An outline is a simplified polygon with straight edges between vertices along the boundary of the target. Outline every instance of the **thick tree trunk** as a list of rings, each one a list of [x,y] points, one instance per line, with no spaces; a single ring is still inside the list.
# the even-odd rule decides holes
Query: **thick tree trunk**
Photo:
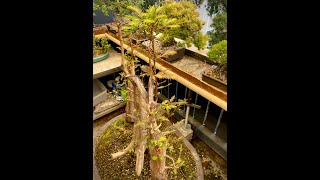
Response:
[[[138,77],[134,76],[133,77],[124,62],[124,52],[122,34],[122,28],[120,24],[118,27],[120,45],[121,47],[121,57],[122,67],[124,72],[135,88],[136,89],[135,94],[137,96],[130,97],[134,99],[137,97],[138,99],[135,104],[134,106],[140,107],[138,109],[139,115],[138,120],[135,120],[134,135],[134,139],[136,144],[135,148],[136,158],[136,173],[139,177],[143,168],[144,157],[144,153],[146,149],[147,139],[146,140],[147,135],[146,124],[143,123],[143,120],[146,120],[148,115],[147,108],[147,91],[146,91],[142,82]],[[130,106],[129,109],[130,111]]]
[[[165,171],[165,169],[166,149],[156,147],[155,149],[149,150],[149,152],[151,156],[152,157],[155,156],[159,157],[158,158],[157,160],[151,160],[153,159],[151,158],[150,162],[151,178],[151,180],[163,180],[167,179],[167,175]],[[161,156],[161,160],[160,158]]]
[[[163,180],[167,179],[167,175],[165,172],[165,162],[166,150],[167,149],[156,146],[148,150],[151,157],[150,164],[151,176],[151,180]],[[149,118],[150,124],[152,127],[150,133],[150,139],[158,140],[160,137],[160,130],[156,128],[157,124],[155,116],[156,107],[156,103],[154,100],[155,81],[154,76],[150,76],[149,81],[148,93],[149,97],[149,107],[151,112],[153,112],[150,116]],[[153,157],[156,156],[158,160],[153,160],[152,157]]]
[[[140,93],[138,93],[135,103],[138,108],[139,116],[138,115],[138,120],[135,121],[134,134],[135,141],[137,144],[135,151],[136,155],[136,173],[138,176],[140,175],[143,168],[144,160],[144,153],[146,149],[147,141],[147,131],[145,122],[144,122],[147,118],[148,113],[146,109],[147,107],[147,102],[144,101],[142,97],[143,95]]]
[[[130,90],[129,92],[129,96],[130,100],[128,104],[129,107],[127,113],[131,115],[131,116],[135,116],[134,109],[138,110],[137,109],[139,108],[135,105],[136,98],[135,100],[137,94],[136,91],[137,91],[132,82],[130,81],[128,81],[128,86]],[[135,58],[133,54],[133,50],[131,40],[129,40],[131,49],[131,61],[129,67],[130,68],[129,71],[132,77],[136,76],[135,75],[135,69],[134,58]],[[128,117],[126,118],[127,122],[135,122],[135,118],[126,116]]]
[[[128,114],[132,115],[130,116],[127,115],[126,120],[127,122],[131,122],[131,123],[135,122],[135,119],[132,117],[131,116],[134,116],[134,111],[135,107],[134,103],[135,99],[134,101],[135,95],[135,89],[132,83],[133,82],[128,81],[128,88],[130,89],[128,95],[129,93],[129,100],[127,104],[128,107],[126,109],[126,114]]]

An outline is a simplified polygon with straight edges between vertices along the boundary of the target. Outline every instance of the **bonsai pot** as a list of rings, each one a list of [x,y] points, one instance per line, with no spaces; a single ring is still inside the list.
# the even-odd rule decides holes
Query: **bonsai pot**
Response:
[[[94,36],[95,35],[102,34],[106,33],[106,30],[102,27],[97,27],[99,28],[94,28],[93,31]]]
[[[93,58],[93,63],[95,63],[103,60],[109,57],[109,53],[107,51],[106,53],[95,58]]]
[[[206,76],[206,71],[210,70],[214,67],[210,67],[210,68],[202,73],[202,80],[207,83],[225,92],[227,92],[227,83],[224,82],[214,77],[207,75]]]
[[[93,179],[96,180],[100,180],[102,179],[99,174],[97,166],[97,163],[95,159],[96,149],[101,138],[106,130],[111,124],[111,127],[113,123],[120,118],[125,117],[125,113],[122,114],[115,117],[109,121],[99,129],[98,133],[93,138]],[[187,148],[190,152],[194,161],[195,161],[196,168],[196,172],[197,180],[202,180],[204,179],[202,163],[200,158],[198,154],[195,149],[190,142],[183,137],[182,134],[177,131],[176,135],[181,138],[182,138],[183,143]]]
[[[175,50],[176,52],[176,54],[167,56],[168,57],[164,57],[162,58],[168,62],[170,62],[182,59],[184,56],[186,49],[185,47],[181,47]]]
[[[214,65],[217,63],[212,62],[208,57],[204,55],[193,51],[188,49],[187,48],[185,54],[192,57],[203,61],[209,64]]]
[[[106,24],[107,28],[107,30],[115,34],[119,31],[118,30],[116,26],[111,23],[112,24]]]

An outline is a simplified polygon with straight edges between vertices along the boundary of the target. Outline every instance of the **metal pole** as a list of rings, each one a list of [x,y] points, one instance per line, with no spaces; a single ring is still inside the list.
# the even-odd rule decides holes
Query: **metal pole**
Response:
[[[216,127],[214,131],[214,134],[216,134],[218,127],[219,127],[222,116],[222,115],[224,111],[222,108],[218,119],[218,121]]]
[[[195,102],[194,104],[197,104],[198,93],[197,95],[196,93]],[[195,112],[195,108],[194,106],[193,114],[193,118],[194,120]]]
[[[187,96],[187,91],[188,89],[189,88],[185,87],[185,100]],[[186,110],[186,105],[184,105],[184,110]]]
[[[190,107],[188,105],[187,107],[185,121],[185,128],[187,129],[188,120]]]
[[[176,81],[176,92],[175,101],[179,100],[178,99],[177,95],[178,93],[178,81]]]
[[[205,123],[207,116],[209,108],[210,103],[209,99],[207,105],[207,106],[204,119],[203,121],[203,125],[205,125]]]

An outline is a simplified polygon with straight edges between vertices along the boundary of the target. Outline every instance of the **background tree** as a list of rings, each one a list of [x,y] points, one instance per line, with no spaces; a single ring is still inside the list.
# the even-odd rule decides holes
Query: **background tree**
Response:
[[[214,22],[210,25],[213,29],[207,33],[209,37],[209,45],[212,46],[212,45],[217,43],[223,40],[227,40],[227,13],[225,12],[221,12],[215,16],[212,21]]]
[[[227,0],[208,0],[207,8],[206,8],[208,12],[208,15],[211,16],[214,14],[221,12],[221,11],[226,12],[227,12]]]

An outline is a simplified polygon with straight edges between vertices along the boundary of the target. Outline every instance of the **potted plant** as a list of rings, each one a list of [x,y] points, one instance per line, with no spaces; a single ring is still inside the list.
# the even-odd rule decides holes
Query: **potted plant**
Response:
[[[167,1],[163,4],[161,14],[165,15],[169,18],[176,19],[176,24],[179,25],[175,28],[169,28],[171,29],[165,28],[160,30],[156,33],[162,33],[159,39],[161,43],[162,48],[161,49],[161,53],[163,53],[167,50],[173,50],[177,52],[177,53],[164,58],[165,60],[170,62],[172,61],[181,59],[185,53],[186,50],[185,47],[186,44],[189,48],[192,42],[198,49],[202,49],[206,46],[207,37],[202,34],[201,31],[204,22],[199,19],[199,14],[196,9],[197,8],[195,4],[189,1],[182,1],[178,2],[172,1]],[[179,43],[175,42],[174,38],[180,39],[184,41],[183,43]]]
[[[108,38],[104,37],[100,39],[97,38],[93,36],[93,63],[95,63],[103,60],[109,57],[108,49],[110,48],[110,44],[108,42]]]
[[[133,44],[142,44],[143,42],[148,40],[147,33],[144,31],[140,29],[139,29],[134,33],[132,35],[131,40]]]
[[[163,72],[157,72],[155,67],[157,56],[156,51],[150,53],[150,63],[144,66],[140,66],[132,48],[124,54],[123,38],[122,33],[128,32],[130,37],[134,28],[122,28],[122,18],[125,13],[124,5],[131,3],[128,1],[122,1],[110,0],[105,2],[106,7],[114,7],[113,11],[119,15],[116,20],[118,29],[121,52],[121,57],[123,73],[121,73],[123,81],[127,88],[128,94],[125,99],[130,107],[126,109],[126,114],[123,119],[117,119],[110,128],[103,131],[94,148],[94,163],[97,167],[98,176],[104,179],[109,179],[113,177],[117,177],[123,179],[130,177],[146,179],[181,179],[203,179],[201,162],[196,161],[200,158],[193,158],[196,153],[189,151],[188,155],[184,159],[181,155],[188,151],[182,147],[173,147],[178,144],[170,140],[170,135],[173,135],[174,130],[165,124],[169,121],[167,117],[172,115],[173,111],[185,103],[185,101],[174,102],[174,97],[161,103],[158,102],[158,91],[159,87],[158,78],[170,78]],[[162,15],[162,18],[156,16],[156,12],[160,11],[161,7],[150,6],[146,13],[134,7],[130,6],[127,8],[133,11],[133,23],[128,26],[135,26],[135,24],[144,23],[140,28],[149,32],[150,45],[154,50],[154,32],[162,28],[168,28],[174,23]],[[148,88],[145,87],[141,77],[149,77]],[[135,68],[139,66],[142,70],[142,74],[136,75]],[[126,123],[128,117],[132,118],[135,122]],[[175,157],[171,157],[171,150],[175,150]],[[181,170],[182,177],[177,176]],[[195,175],[194,169],[199,170]],[[106,168],[112,170],[111,174]],[[107,147],[111,144],[115,146]]]
[[[157,33],[155,44],[157,51],[161,55],[162,55],[169,50],[176,52],[174,53],[168,54],[162,57],[165,61],[171,62],[177,60],[182,59],[186,51],[185,45],[190,47],[192,42],[198,49],[202,49],[206,46],[207,36],[200,32],[204,23],[204,22],[199,19],[199,14],[196,10],[196,6],[192,2],[182,1],[184,2],[165,1],[161,7],[162,7],[161,11],[156,12],[159,19],[164,16],[173,21],[175,23],[169,28],[165,28],[159,29],[154,33]],[[146,41],[142,44],[147,49],[150,45],[150,41]],[[175,38],[181,39],[183,41],[176,42]]]
[[[227,90],[227,40],[223,40],[218,43],[212,46],[208,53],[208,56],[211,61],[218,63],[217,67],[214,65],[202,73],[202,80],[226,92]]]

